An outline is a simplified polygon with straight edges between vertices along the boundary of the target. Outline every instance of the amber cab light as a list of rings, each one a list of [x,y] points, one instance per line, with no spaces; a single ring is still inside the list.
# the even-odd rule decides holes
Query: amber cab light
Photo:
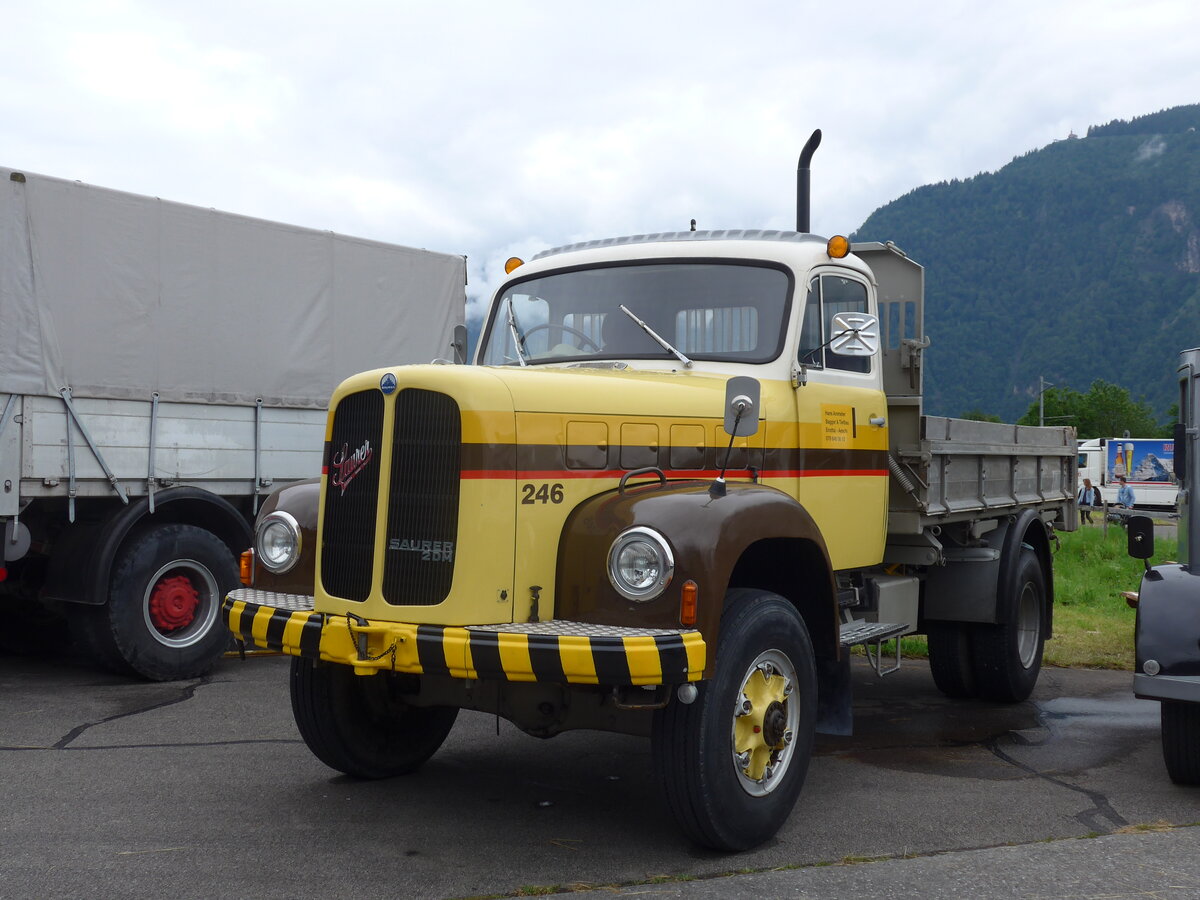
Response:
[[[830,258],[835,259],[840,259],[846,257],[850,250],[850,243],[847,237],[836,235],[827,240],[827,253]]]
[[[518,257],[509,257],[504,266],[506,274],[511,274],[515,269],[524,264],[524,261]]]
[[[239,568],[240,580],[243,585],[249,586],[253,586],[254,562],[254,553],[253,549],[247,549],[239,556]]]
[[[688,580],[682,585],[680,607],[680,623],[684,625],[695,625],[697,617],[697,605],[698,588],[696,582]]]

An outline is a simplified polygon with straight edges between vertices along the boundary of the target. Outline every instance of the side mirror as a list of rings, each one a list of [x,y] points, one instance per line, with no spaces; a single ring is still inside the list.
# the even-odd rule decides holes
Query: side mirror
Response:
[[[463,364],[467,362],[468,331],[466,325],[460,324],[454,327],[453,332],[453,338],[451,344],[455,364]]]
[[[829,350],[838,356],[861,357],[868,357],[876,354],[880,347],[880,338],[877,318],[871,314],[847,312],[834,315],[831,325],[832,336],[829,341]]]
[[[757,379],[747,376],[734,376],[727,381],[724,423],[724,431],[734,437],[755,435],[758,429],[758,415],[761,387]]]
[[[1154,528],[1152,518],[1142,515],[1134,515],[1127,518],[1127,551],[1129,556],[1136,559],[1148,560],[1154,553]]]

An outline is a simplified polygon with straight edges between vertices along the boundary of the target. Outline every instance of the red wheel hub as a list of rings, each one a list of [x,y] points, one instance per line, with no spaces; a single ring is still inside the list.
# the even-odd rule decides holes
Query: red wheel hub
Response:
[[[149,599],[149,608],[150,618],[155,627],[165,632],[174,631],[189,624],[193,621],[201,596],[187,576],[181,575],[161,578],[155,586]]]

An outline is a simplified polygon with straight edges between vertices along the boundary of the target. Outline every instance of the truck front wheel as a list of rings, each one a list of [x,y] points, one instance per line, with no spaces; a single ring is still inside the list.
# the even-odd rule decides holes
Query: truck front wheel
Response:
[[[182,523],[150,526],[132,534],[114,559],[108,602],[102,606],[80,606],[70,609],[73,630],[83,647],[100,663],[118,671],[132,672],[152,680],[174,680],[199,676],[211,668],[229,639],[218,612],[225,594],[239,584],[238,570],[232,554],[223,541],[207,530]]]
[[[1200,704],[1177,701],[1161,701],[1161,732],[1164,761],[1172,782],[1184,785],[1200,785]]]
[[[414,771],[436,752],[450,732],[458,714],[456,707],[414,707],[405,702],[398,692],[394,677],[385,673],[359,677],[347,666],[315,663],[310,659],[297,657],[292,660],[290,677],[291,699],[294,717],[302,738],[315,756],[328,766],[356,778],[381,779]]]
[[[1047,595],[1045,577],[1037,555],[1030,549],[1023,549],[1007,596],[998,597],[998,607],[1003,617],[1003,624],[975,626],[971,637],[975,679],[981,699],[1007,703],[1022,701],[1030,696],[1039,675],[1044,647]]]
[[[803,620],[786,598],[771,593],[739,589],[729,592],[718,643],[714,678],[700,684],[697,698],[689,705],[676,700],[656,713],[653,729],[653,752],[656,772],[670,811],[685,834],[698,844],[722,851],[737,851],[754,847],[774,835],[787,819],[802,788],[812,751],[816,704],[816,679],[811,642]]]

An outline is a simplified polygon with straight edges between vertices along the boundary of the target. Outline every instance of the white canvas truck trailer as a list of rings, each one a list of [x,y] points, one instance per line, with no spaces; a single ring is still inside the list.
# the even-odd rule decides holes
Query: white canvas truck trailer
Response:
[[[422,362],[465,355],[465,260],[461,257],[343,236],[0,168],[0,645],[18,649],[61,640],[64,617],[76,642],[105,665],[155,679],[189,678],[209,668],[228,640],[219,615],[220,599],[238,580],[236,555],[251,545],[250,521],[271,488],[321,473],[327,401],[338,382],[365,367]]]

